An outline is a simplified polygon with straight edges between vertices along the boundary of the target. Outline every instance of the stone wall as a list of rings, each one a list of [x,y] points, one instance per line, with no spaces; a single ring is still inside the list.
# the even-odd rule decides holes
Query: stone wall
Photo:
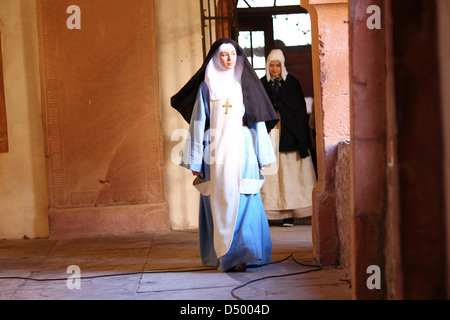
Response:
[[[39,75],[39,66],[38,35],[36,25],[36,0],[1,0],[0,5],[0,26],[2,46],[3,72],[5,104],[8,132],[8,153],[0,153],[0,238],[44,237],[48,236],[48,201],[46,185],[45,162]]]
[[[314,99],[316,126],[318,182],[313,192],[313,215],[312,219],[314,248],[317,259],[323,264],[327,265],[339,263],[339,241],[337,235],[335,187],[334,174],[336,164],[337,144],[350,138],[350,108],[348,26],[348,0],[304,0],[301,5],[307,9],[311,16],[314,89]]]

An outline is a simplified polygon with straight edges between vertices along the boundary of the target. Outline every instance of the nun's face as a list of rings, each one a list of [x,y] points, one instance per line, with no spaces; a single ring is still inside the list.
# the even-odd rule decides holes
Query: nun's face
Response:
[[[220,57],[220,62],[223,67],[227,69],[233,69],[235,66],[237,57],[235,49],[229,48],[231,49],[226,49],[220,52],[219,59]]]
[[[277,61],[271,61],[269,65],[269,72],[271,76],[277,78],[275,77],[280,77],[281,73],[281,63]]]

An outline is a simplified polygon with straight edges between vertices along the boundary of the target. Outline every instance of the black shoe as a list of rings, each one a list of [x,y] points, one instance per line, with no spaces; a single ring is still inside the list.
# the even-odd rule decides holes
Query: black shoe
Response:
[[[292,218],[286,218],[288,219],[284,219],[283,222],[282,226],[285,227],[293,227],[294,225],[294,219]]]
[[[234,266],[234,271],[237,272],[245,272],[247,267],[246,268],[246,264],[244,263],[240,263],[242,264],[236,264],[238,265]]]
[[[245,272],[247,267],[245,263],[241,263],[239,264],[238,264],[231,268],[225,271],[228,272]]]

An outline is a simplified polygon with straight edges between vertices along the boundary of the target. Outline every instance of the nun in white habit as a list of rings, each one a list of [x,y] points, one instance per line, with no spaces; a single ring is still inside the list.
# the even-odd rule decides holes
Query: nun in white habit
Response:
[[[222,271],[244,271],[248,265],[261,265],[270,262],[272,246],[269,227],[260,192],[264,179],[260,169],[276,160],[268,132],[277,122],[277,116],[269,108],[273,109],[258,78],[249,64],[242,50],[232,39],[221,39],[214,43],[202,67],[190,81],[171,100],[172,105],[186,118],[190,117],[189,135],[184,148],[181,165],[192,171],[196,177],[194,184],[200,193],[199,228],[200,253],[203,265],[216,266]],[[186,102],[189,98],[189,90],[196,89],[196,96],[191,107]],[[258,94],[265,95],[258,98]]]

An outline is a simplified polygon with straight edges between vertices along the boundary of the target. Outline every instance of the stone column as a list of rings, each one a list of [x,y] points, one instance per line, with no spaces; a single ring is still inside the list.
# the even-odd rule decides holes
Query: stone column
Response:
[[[316,257],[322,265],[338,264],[339,249],[336,219],[336,206],[334,178],[334,173],[337,155],[337,144],[350,138],[349,101],[348,5],[348,0],[302,0],[302,6],[310,12],[312,27],[312,45],[314,88],[314,102],[316,122],[317,142],[318,182],[313,192],[313,242]]]
[[[439,39],[439,43],[441,76],[441,83],[445,85],[450,85],[450,34],[446,31],[450,29],[450,2],[445,0],[437,0]],[[444,149],[445,147],[444,163],[450,163],[450,94],[449,90],[441,90],[442,110],[443,112],[442,116],[444,135]],[[447,237],[446,241],[447,245],[447,270],[450,270],[450,167],[448,165],[444,167],[445,173],[445,182],[446,216],[446,233]],[[447,299],[450,299],[450,271],[447,271]]]
[[[386,44],[385,25],[381,20],[384,14],[383,7],[384,0],[359,0],[351,1],[350,14],[350,59],[351,81],[351,126],[352,130],[351,139],[352,199],[352,236],[351,244],[352,248],[351,273],[353,297],[359,299],[379,299],[383,298],[386,288],[384,277],[386,269],[384,260],[385,226],[385,217],[387,208],[386,173],[386,142],[387,128],[386,119],[387,115],[386,70]],[[377,266],[381,272],[378,271],[380,288],[368,288],[366,282],[371,273],[367,273],[369,266]],[[367,24],[371,14],[366,12],[371,5],[375,5],[379,13],[376,17],[381,26],[368,28]]]

